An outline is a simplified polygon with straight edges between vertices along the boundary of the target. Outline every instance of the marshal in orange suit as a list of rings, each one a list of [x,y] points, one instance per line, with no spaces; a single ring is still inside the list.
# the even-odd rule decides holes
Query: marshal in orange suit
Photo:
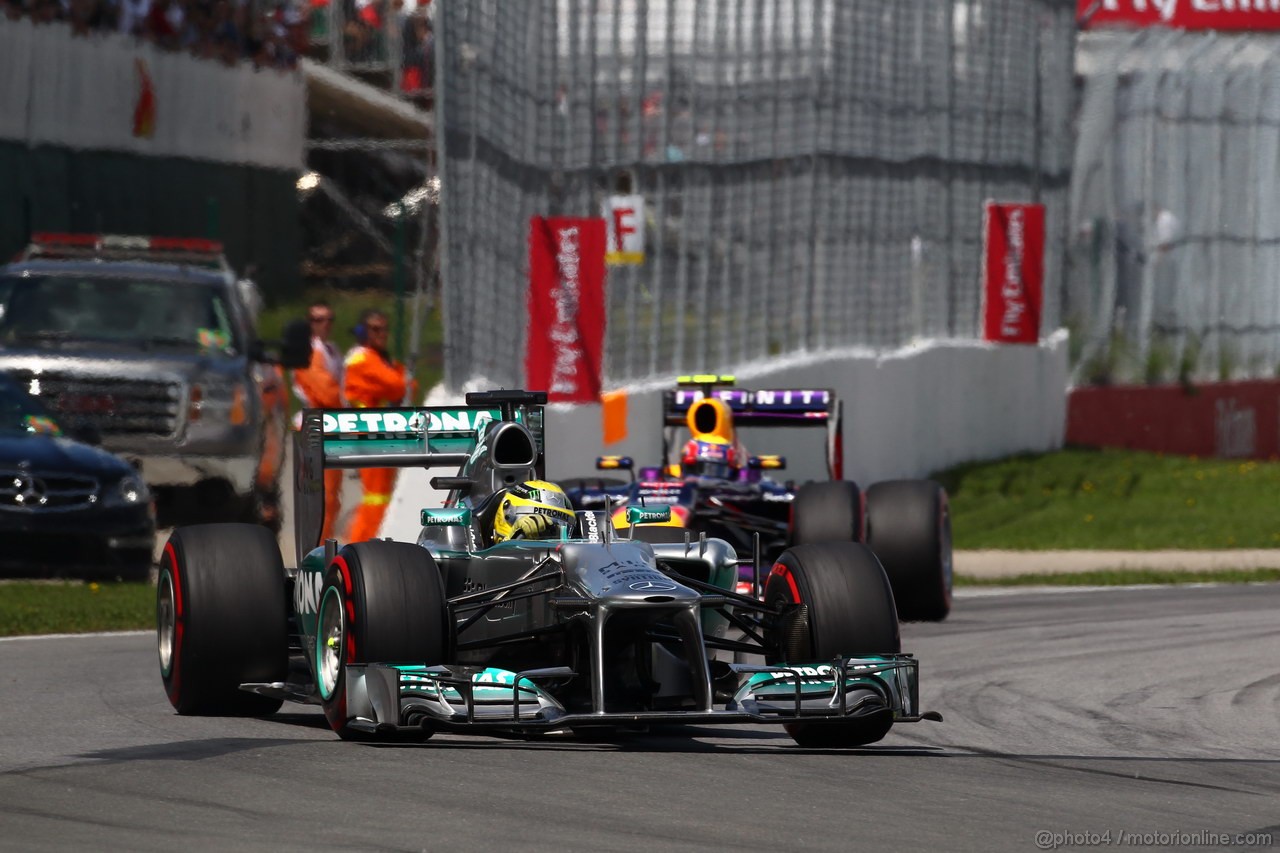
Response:
[[[348,353],[345,363],[343,389],[348,405],[363,408],[396,406],[403,404],[407,389],[405,366],[388,355],[389,321],[384,312],[369,308],[362,315],[355,331],[359,344]],[[395,479],[395,469],[360,469],[360,475],[363,491],[361,502],[356,510],[346,541],[357,542],[368,540],[377,535],[388,506]]]

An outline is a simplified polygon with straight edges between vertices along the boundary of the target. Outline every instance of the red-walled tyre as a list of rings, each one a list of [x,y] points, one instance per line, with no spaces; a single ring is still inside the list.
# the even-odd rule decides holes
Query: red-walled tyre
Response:
[[[157,638],[161,675],[168,698],[179,714],[257,716],[272,714],[282,705],[282,700],[239,690],[239,684],[284,681],[288,667],[287,607],[283,564],[274,536],[262,526],[241,524],[212,524],[178,528],[169,538],[159,564],[157,590]]]
[[[943,621],[951,610],[953,578],[951,528],[946,490],[931,480],[897,480],[874,483],[867,491],[867,522],[868,544],[880,560],[890,581],[901,621]]]
[[[876,556],[864,544],[828,542],[794,547],[784,552],[772,568],[765,586],[765,604],[778,611],[790,611],[790,618],[783,619],[766,635],[767,663],[814,662],[867,654],[895,654],[901,651],[899,627],[891,588]],[[881,741],[894,723],[891,708],[873,708],[865,715],[834,722],[790,723],[784,728],[800,746],[820,748],[849,748]],[[802,610],[792,610],[791,605],[806,605]]]
[[[333,730],[344,739],[361,739],[364,735],[351,727],[352,718],[347,709],[345,665],[360,663],[418,663],[434,665],[445,663],[452,644],[452,630],[441,573],[432,555],[424,548],[411,544],[373,540],[345,546],[335,557],[326,572],[318,609],[315,671],[325,716]]]

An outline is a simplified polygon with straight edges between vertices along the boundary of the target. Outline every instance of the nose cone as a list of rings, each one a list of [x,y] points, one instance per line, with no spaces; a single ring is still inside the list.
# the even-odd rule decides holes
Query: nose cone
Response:
[[[641,542],[616,541],[609,545],[588,543],[566,545],[563,552],[566,574],[580,591],[590,598],[607,599],[614,604],[627,605],[686,603],[699,600],[700,594],[670,578],[657,568],[652,546]]]

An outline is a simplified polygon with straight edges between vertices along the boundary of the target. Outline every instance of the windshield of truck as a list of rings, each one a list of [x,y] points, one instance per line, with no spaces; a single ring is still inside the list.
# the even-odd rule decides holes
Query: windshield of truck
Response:
[[[125,278],[60,275],[0,278],[0,345],[11,346],[42,342],[102,342],[155,347],[172,347],[233,351],[237,344],[230,308],[218,287],[204,284]]]

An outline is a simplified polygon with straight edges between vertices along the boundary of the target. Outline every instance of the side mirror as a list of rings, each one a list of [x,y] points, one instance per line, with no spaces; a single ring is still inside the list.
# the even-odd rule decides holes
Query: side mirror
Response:
[[[626,517],[628,525],[671,522],[671,510],[670,506],[654,507],[630,506],[626,508]]]
[[[279,364],[288,369],[304,369],[310,364],[312,353],[311,335],[309,324],[301,319],[290,323],[284,328],[283,339],[280,350]]]
[[[441,508],[437,509],[425,508],[421,510],[420,519],[421,524],[425,526],[436,525],[468,527],[471,522],[471,511],[467,508]]]
[[[748,461],[748,468],[752,470],[778,470],[785,469],[786,465],[786,457],[775,455],[764,455],[762,456],[751,456]]]
[[[635,482],[634,460],[628,456],[607,455],[597,457],[596,462],[596,466],[597,470],[626,470],[629,474],[631,482]]]

